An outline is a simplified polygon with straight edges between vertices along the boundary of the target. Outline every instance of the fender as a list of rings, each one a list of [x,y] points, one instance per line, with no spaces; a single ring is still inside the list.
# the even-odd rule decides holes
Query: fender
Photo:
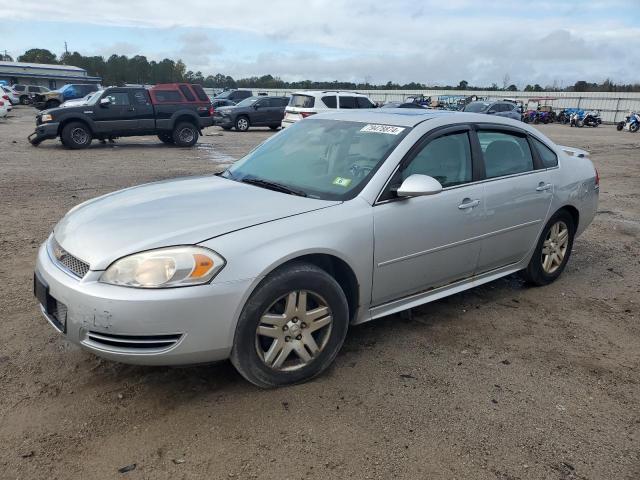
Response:
[[[199,129],[199,121],[200,117],[192,110],[185,108],[180,108],[180,109],[172,113],[169,118],[158,118],[156,122],[156,127],[160,130],[173,130],[176,124],[177,119],[181,117],[188,117]]]
[[[75,111],[69,111],[61,114],[58,121],[60,125],[59,129],[58,134],[60,134],[64,125],[72,121],[82,121],[88,125],[92,132],[97,133],[97,127],[96,123],[93,119],[88,113]],[[91,110],[88,108],[87,112]]]

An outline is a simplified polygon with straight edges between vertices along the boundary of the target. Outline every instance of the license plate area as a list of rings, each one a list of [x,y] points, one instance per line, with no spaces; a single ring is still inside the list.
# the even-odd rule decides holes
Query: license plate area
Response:
[[[49,294],[49,287],[45,280],[40,275],[37,271],[34,274],[34,294],[38,301],[41,305],[50,323],[62,333],[66,333],[66,325],[67,309],[65,305],[59,302]]]

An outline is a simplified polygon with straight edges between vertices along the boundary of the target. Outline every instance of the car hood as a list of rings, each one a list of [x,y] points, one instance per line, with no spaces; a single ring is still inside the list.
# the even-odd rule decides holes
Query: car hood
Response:
[[[235,111],[236,110],[241,109],[244,107],[230,106],[222,106],[217,108],[216,107],[216,111],[221,112],[219,113]]]
[[[291,195],[229,180],[215,176],[206,176],[164,181],[139,186],[112,193],[83,203],[70,210],[54,228],[54,235],[58,243],[72,255],[90,264],[92,270],[104,270],[114,260],[130,254],[159,247],[198,243],[230,232],[286,217],[336,205],[341,202],[319,200]]]

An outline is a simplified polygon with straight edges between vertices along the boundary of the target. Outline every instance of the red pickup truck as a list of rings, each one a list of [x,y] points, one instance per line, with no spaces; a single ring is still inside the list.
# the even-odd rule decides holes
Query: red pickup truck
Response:
[[[200,85],[192,85],[184,83],[160,84],[148,89],[141,87],[110,87],[99,91],[82,103],[66,107],[62,106],[40,112],[36,117],[36,131],[29,136],[29,141],[35,146],[44,140],[59,137],[64,146],[74,149],[85,148],[89,146],[94,138],[102,140],[128,136],[155,135],[164,143],[185,147],[194,145],[202,133],[202,129],[213,125],[213,108],[210,100]]]

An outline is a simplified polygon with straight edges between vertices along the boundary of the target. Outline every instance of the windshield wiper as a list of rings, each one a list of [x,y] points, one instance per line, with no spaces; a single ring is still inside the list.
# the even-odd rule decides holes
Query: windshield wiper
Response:
[[[256,178],[245,178],[238,180],[241,182],[250,184],[280,192],[303,197],[307,197],[309,195],[303,191],[291,188],[281,184],[262,179]]]

